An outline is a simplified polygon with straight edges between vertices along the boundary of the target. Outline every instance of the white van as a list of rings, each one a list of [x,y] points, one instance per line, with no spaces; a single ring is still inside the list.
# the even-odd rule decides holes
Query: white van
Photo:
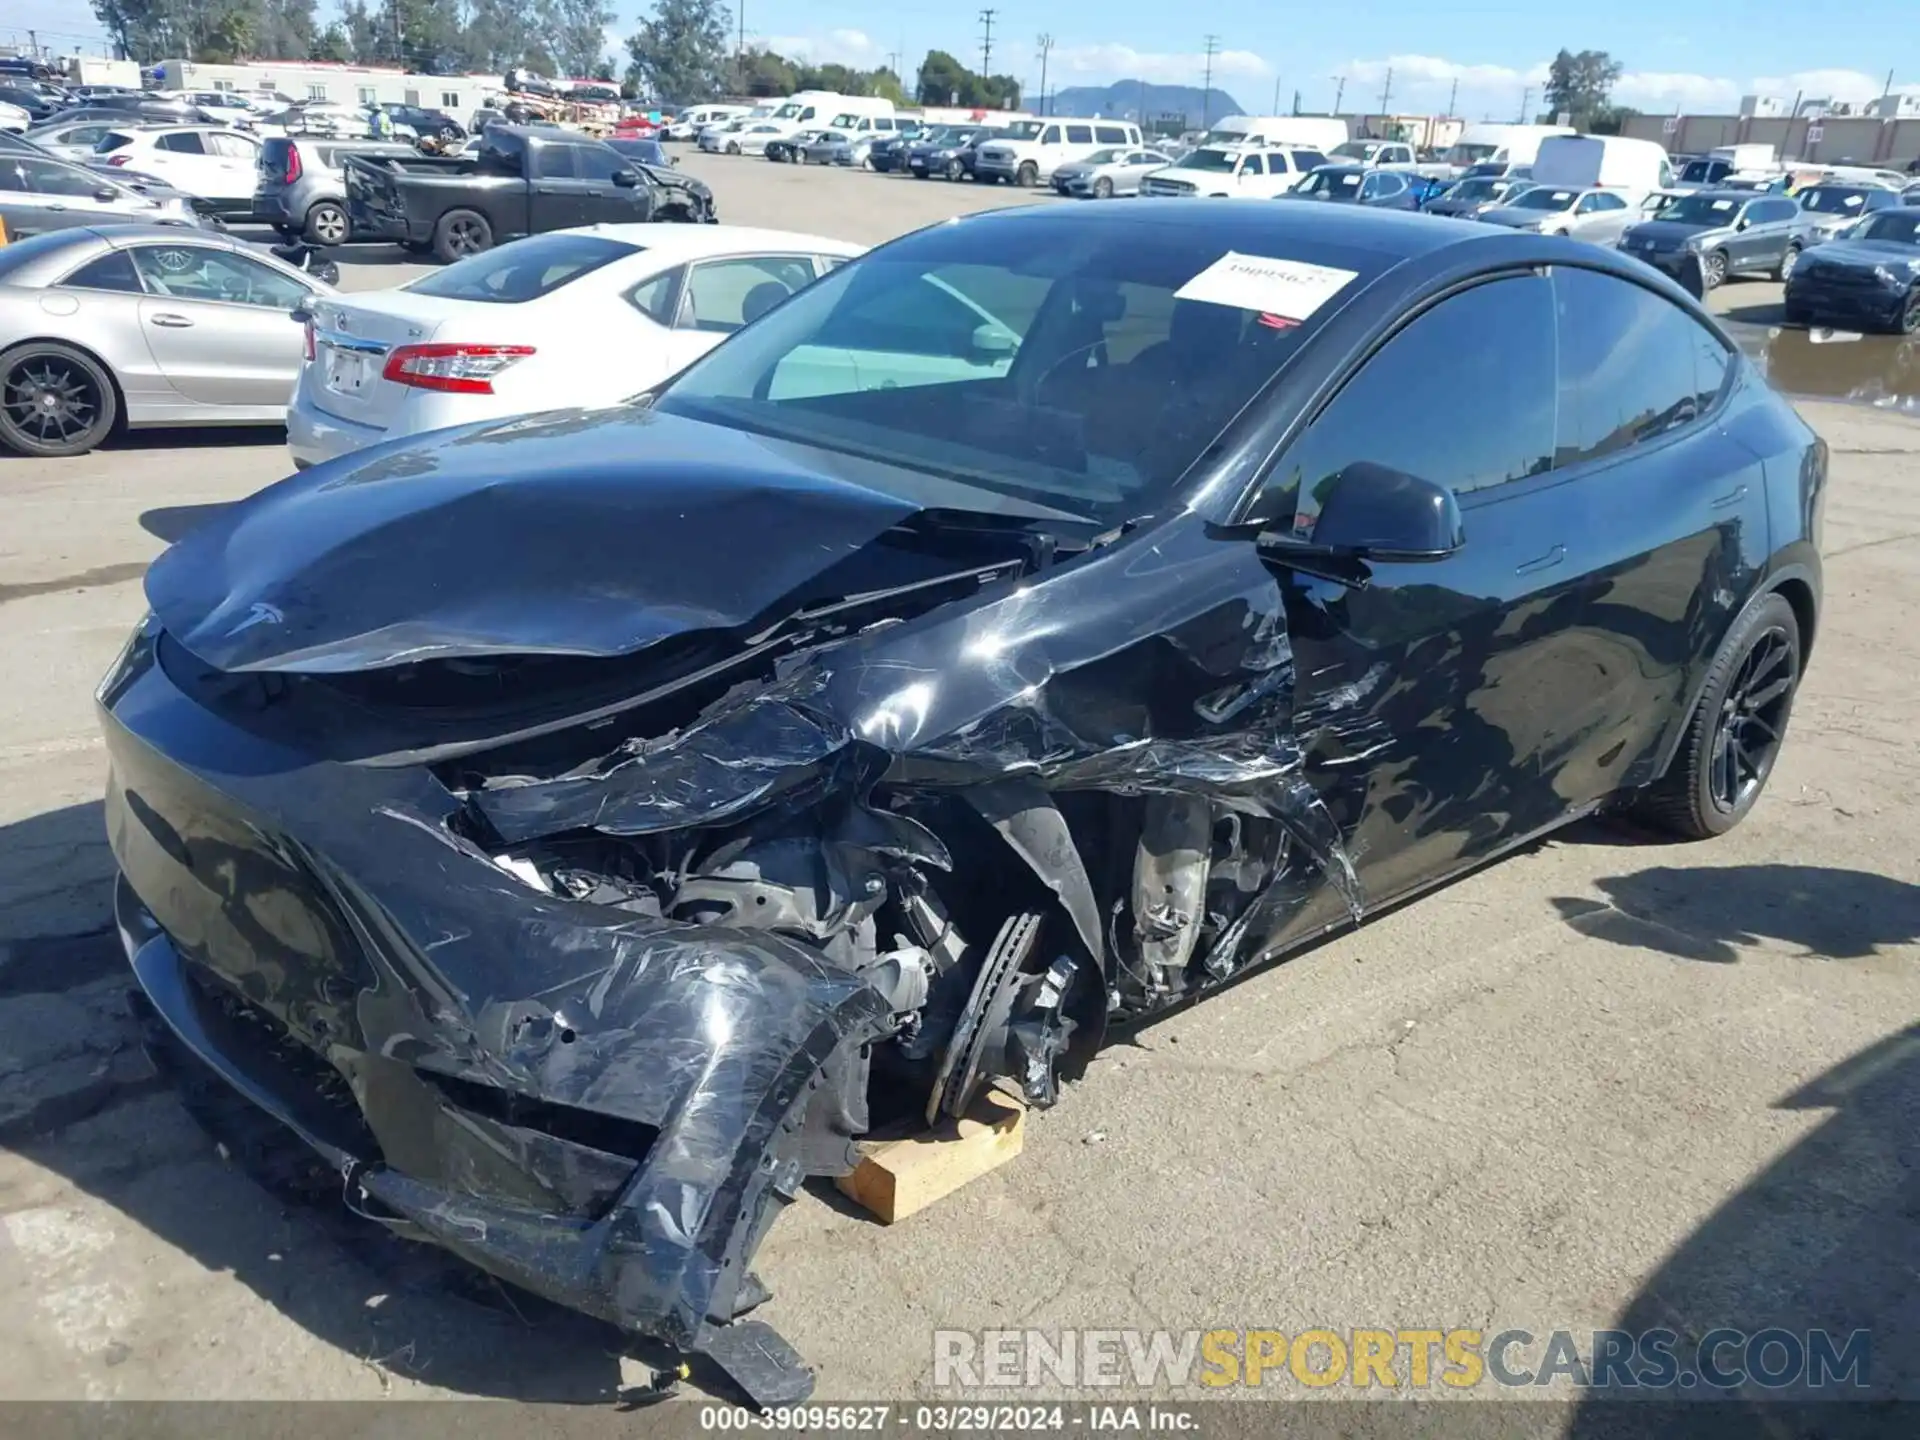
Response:
[[[1170,165],[1151,171],[1141,180],[1140,193],[1143,197],[1272,198],[1295,189],[1314,169],[1329,162],[1326,155],[1316,150],[1205,143]]]
[[[1542,138],[1532,165],[1532,177],[1535,185],[1557,189],[1601,188],[1619,193],[1630,205],[1636,205],[1654,190],[1670,188],[1674,182],[1670,160],[1664,148],[1654,141],[1615,136],[1561,136]]]
[[[1261,116],[1231,115],[1216,122],[1199,143],[1210,146],[1226,145],[1287,146],[1327,153],[1349,139],[1348,122],[1336,118],[1301,116]]]
[[[980,146],[975,153],[975,179],[987,183],[1011,182],[1027,188],[1045,182],[1060,165],[1078,161],[1098,151],[1118,147],[1136,148],[1143,144],[1139,127],[1131,122],[1083,119],[1022,120],[1007,127],[1009,134]]]
[[[867,114],[892,113],[892,102],[873,97],[849,96],[836,92],[818,91],[801,91],[790,96],[773,110],[766,122],[778,128],[780,138],[791,138],[807,130],[825,130],[831,117],[848,113]],[[884,111],[872,108],[876,106],[884,106]]]
[[[702,130],[711,125],[717,125],[748,114],[750,107],[724,104],[710,104],[693,107],[664,128],[664,138],[679,140],[696,139]]]
[[[1443,157],[1448,165],[1463,171],[1471,167],[1498,166],[1503,170],[1484,173],[1503,173],[1505,168],[1533,164],[1543,141],[1552,137],[1575,136],[1577,132],[1569,126],[1483,123],[1466,125],[1459,138]]]
[[[892,101],[879,97],[848,97],[836,113],[820,129],[845,135],[849,140],[858,143],[892,136],[898,128],[905,128],[904,122],[896,116]]]

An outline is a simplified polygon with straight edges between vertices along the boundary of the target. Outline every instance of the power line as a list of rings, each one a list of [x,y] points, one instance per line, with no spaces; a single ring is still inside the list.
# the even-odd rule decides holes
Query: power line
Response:
[[[1202,130],[1207,129],[1210,119],[1211,77],[1215,58],[1219,52],[1219,36],[1212,34],[1207,34],[1204,41],[1205,69],[1203,83],[1203,95]]]
[[[997,11],[991,7],[980,11],[979,16],[982,26],[981,65],[980,74],[983,79],[991,74],[992,33],[994,20]]]

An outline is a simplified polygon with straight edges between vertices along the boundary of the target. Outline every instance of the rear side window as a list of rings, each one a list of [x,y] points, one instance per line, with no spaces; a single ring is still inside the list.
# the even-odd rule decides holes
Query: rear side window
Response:
[[[1124,127],[1108,125],[1095,126],[1095,137],[1098,143],[1105,145],[1119,145],[1128,143],[1128,136]]]
[[[1688,423],[1713,402],[1724,379],[1728,359],[1718,339],[1670,301],[1631,282],[1588,270],[1559,267],[1553,273],[1558,339],[1559,417],[1555,448],[1555,465],[1571,465],[1603,457]]]
[[[1553,297],[1550,281],[1535,275],[1489,281],[1442,302],[1401,329],[1361,367],[1281,459],[1256,512],[1263,518],[1283,518],[1290,493],[1297,496],[1295,529],[1307,532],[1334,480],[1355,463],[1373,463],[1442,484],[1461,495],[1542,472],[1551,465],[1555,421]],[[1476,417],[1499,416],[1498,424],[1475,423]]]
[[[521,303],[545,296],[576,279],[618,259],[639,252],[640,247],[600,237],[557,232],[528,238],[463,260],[428,275],[403,288],[433,297],[490,303]]]
[[[59,283],[67,287],[134,293],[140,293],[143,288],[130,258],[125,252],[116,250],[90,261]]]
[[[1071,144],[1093,144],[1093,127],[1085,125],[1068,125],[1066,129],[1067,142]]]
[[[206,153],[201,134],[194,132],[177,132],[160,136],[156,142],[156,149],[173,153],[192,154],[202,154]]]

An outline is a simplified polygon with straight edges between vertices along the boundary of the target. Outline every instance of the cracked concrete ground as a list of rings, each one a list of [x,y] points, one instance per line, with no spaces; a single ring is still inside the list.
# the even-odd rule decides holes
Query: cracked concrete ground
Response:
[[[1825,622],[1783,762],[1752,821],[1722,842],[1674,847],[1588,823],[1261,974],[1112,1050],[1029,1129],[1023,1158],[894,1229],[876,1227],[823,1193],[806,1194],[776,1227],[758,1266],[777,1292],[765,1313],[819,1369],[821,1397],[931,1396],[931,1331],[944,1327],[1588,1328],[1871,1328],[1876,1387],[1918,1392],[1914,1120],[1920,1108],[1920,893],[1914,717],[1920,710],[1920,427],[1873,409],[1809,403],[1804,412],[1834,446]],[[91,691],[141,609],[141,567],[200,514],[283,473],[276,436],[145,438],[79,461],[0,463],[0,1027],[0,1391],[12,1398],[371,1398],[394,1395],[600,1400],[641,1373],[607,1329],[504,1292],[440,1256],[384,1239],[335,1213],[278,1204],[219,1154],[133,1045],[110,934]],[[957,187],[705,161],[728,219],[876,238],[986,197]],[[1777,305],[1777,288],[1739,285],[1720,293],[1749,312]],[[404,273],[371,263],[348,272],[363,287]]]

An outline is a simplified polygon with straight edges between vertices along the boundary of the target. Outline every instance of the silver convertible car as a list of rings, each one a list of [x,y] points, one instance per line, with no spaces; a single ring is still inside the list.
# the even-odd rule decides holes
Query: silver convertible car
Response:
[[[255,247],[220,234],[155,225],[105,225],[56,230],[0,248],[0,444],[35,457],[87,453],[119,428],[282,423],[302,360],[306,327],[294,315],[313,295],[333,293],[330,286]]]

